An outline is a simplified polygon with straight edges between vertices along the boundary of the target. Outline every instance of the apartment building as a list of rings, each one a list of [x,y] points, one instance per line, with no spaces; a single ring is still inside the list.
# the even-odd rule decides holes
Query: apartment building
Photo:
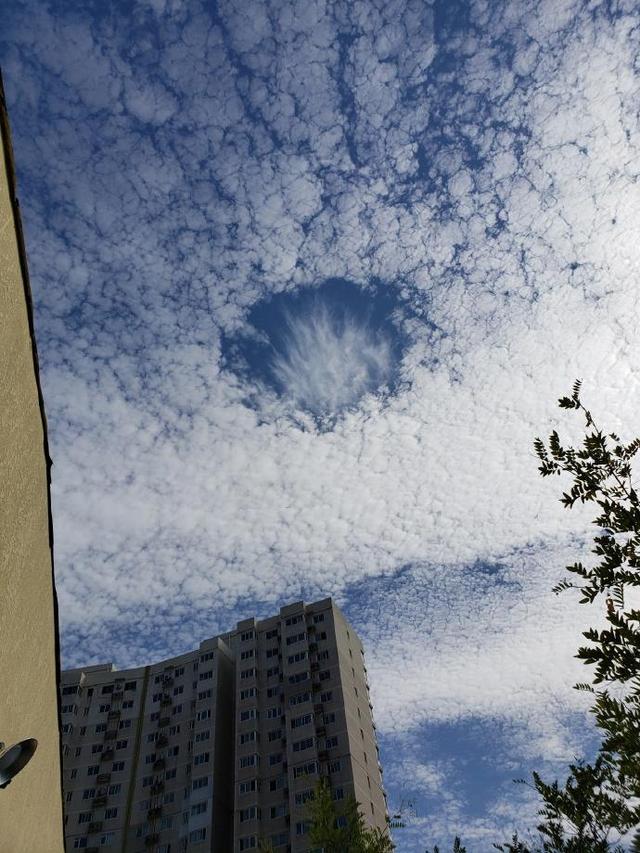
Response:
[[[311,847],[308,835],[308,801],[320,777],[328,779],[337,802],[355,795],[370,826],[386,826],[387,812],[363,651],[356,633],[330,598],[311,604],[297,603],[281,608],[278,615],[262,620],[244,619],[231,632],[203,642],[197,651],[138,669],[115,671],[110,664],[66,671],[61,678],[66,848],[95,851],[111,847],[126,853],[182,853],[186,851],[257,851],[260,841],[270,841],[277,853],[307,853]]]
[[[61,689],[65,831],[67,850],[97,851],[105,849],[161,853],[178,853],[185,850],[227,852],[232,849],[233,769],[233,707],[234,667],[232,653],[223,640],[217,638],[204,641],[197,651],[137,669],[115,671],[110,664],[66,671],[62,674]]]
[[[362,645],[357,635],[330,598],[305,606],[302,602],[283,607],[278,615],[259,622],[252,618],[239,623],[231,641],[235,652],[236,679],[235,742],[234,852],[257,849],[260,838],[271,842],[275,850],[305,853],[311,848],[308,836],[308,802],[320,777],[328,778],[336,801],[356,796],[369,826],[386,827],[387,810]]]

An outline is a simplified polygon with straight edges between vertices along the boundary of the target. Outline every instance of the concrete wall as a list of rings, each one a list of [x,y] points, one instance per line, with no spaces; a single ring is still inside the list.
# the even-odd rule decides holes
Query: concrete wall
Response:
[[[49,501],[45,427],[37,378],[37,366],[30,325],[29,290],[15,192],[15,186],[4,97],[0,84],[0,119],[2,127],[2,145],[0,169],[0,696],[0,738],[7,746],[26,738],[35,737],[40,745],[31,761],[0,794],[0,853],[58,853],[63,850],[59,727],[57,697],[57,628],[50,543]]]

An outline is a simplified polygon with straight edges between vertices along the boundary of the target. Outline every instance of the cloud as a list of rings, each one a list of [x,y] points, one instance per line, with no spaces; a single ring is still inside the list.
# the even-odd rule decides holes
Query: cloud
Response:
[[[634,4],[464,4],[408,2],[256,3],[245,4],[146,3],[108,20],[88,7],[23,4],[12,9],[0,38],[19,172],[52,450],[56,554],[65,658],[70,665],[111,655],[120,666],[184,650],[253,611],[265,616],[286,600],[334,594],[365,637],[380,730],[406,762],[425,726],[482,718],[510,727],[516,761],[546,754],[559,762],[584,742],[573,655],[584,614],[547,593],[567,561],[588,556],[589,516],[562,512],[551,484],[539,480],[530,441],[555,427],[576,435],[580,425],[558,415],[554,402],[580,376],[589,405],[606,426],[630,438],[639,402],[637,333],[639,252],[632,228],[640,215],[637,91],[638,32]],[[224,340],[245,333],[255,306],[338,279],[391,293],[406,309],[403,322],[382,336],[367,322],[340,323],[321,309],[289,320],[287,343],[272,363],[284,392],[300,407],[347,410],[330,430],[319,429],[311,416],[293,421],[280,400],[265,393],[255,408],[255,377],[226,368]],[[442,832],[464,817],[481,850],[508,808],[501,793],[482,818],[442,805]],[[383,401],[374,391],[392,376],[392,347],[400,347],[401,379]],[[419,767],[436,767],[452,785],[446,761],[420,754]],[[436,777],[416,768],[426,791]]]

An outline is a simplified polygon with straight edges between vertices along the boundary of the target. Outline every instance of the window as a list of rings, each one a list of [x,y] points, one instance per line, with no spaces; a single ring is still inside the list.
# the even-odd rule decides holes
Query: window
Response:
[[[245,808],[240,810],[240,821],[243,822],[260,818],[260,809],[254,805]]]
[[[294,778],[298,778],[302,776],[311,775],[315,774],[317,771],[317,766],[315,760],[301,765],[296,766],[293,770],[293,774]]]
[[[122,708],[125,709],[132,709],[134,705],[134,701],[132,700],[126,700],[122,702]]]
[[[327,737],[325,743],[325,748],[328,749],[337,747],[338,743],[338,738],[337,736],[333,736],[331,737]]]
[[[336,719],[336,715],[335,712],[331,712],[327,713],[324,713],[323,717],[325,725],[326,724],[334,723]]]
[[[288,617],[285,622],[285,626],[289,626],[297,624],[302,621],[302,615],[297,615],[289,617]]]
[[[299,836],[307,834],[309,827],[309,823],[305,821],[301,822],[296,822],[296,835]]]
[[[106,723],[100,723],[95,726],[95,733],[98,734],[106,731],[107,726]]]
[[[329,763],[329,773],[335,773],[341,770],[341,759],[335,759]]]
[[[117,761],[112,764],[112,772],[118,772],[123,771],[125,766],[125,762],[123,761]]]
[[[194,760],[193,762],[195,766],[205,763],[209,761],[210,756],[209,752],[205,752],[194,756]]]
[[[330,671],[328,670],[324,670],[319,673],[319,680],[321,681],[328,680],[330,677]]]
[[[244,781],[239,783],[239,793],[244,794],[256,791],[257,787],[257,783],[255,779]]]
[[[278,729],[273,729],[268,732],[268,742],[272,742],[281,738],[282,736],[282,731],[279,727]]]
[[[258,715],[256,709],[252,708],[240,712],[240,721],[244,721],[257,719]],[[210,717],[210,711],[209,714]]]
[[[92,754],[94,754],[102,752],[103,746],[103,744],[93,744],[92,747]]]
[[[70,723],[64,723],[62,727],[62,732],[65,734],[69,734],[73,732],[73,725]]]
[[[275,806],[270,807],[270,819],[274,819],[285,816],[287,813],[287,804],[280,804]]]
[[[257,766],[259,762],[258,757],[255,753],[250,755],[241,757],[239,764],[240,768],[253,767]]]
[[[266,675],[267,679],[278,675],[280,671],[278,666],[273,667],[269,668],[266,671]]]
[[[115,833],[113,832],[103,834],[100,838],[100,846],[110,846],[113,844]]]
[[[209,680],[213,678],[213,670],[209,670],[209,671],[200,672],[198,677],[200,681]]]
[[[173,816],[169,815],[162,818],[160,824],[160,829],[162,830],[171,828],[173,823]]]
[[[173,769],[166,770],[165,774],[164,775],[165,780],[169,780],[175,778],[177,773],[177,769],[173,767]]]
[[[256,848],[256,836],[244,836],[239,839],[239,850],[243,851]]]
[[[130,682],[125,682],[124,686],[124,690],[136,690],[137,688],[137,682],[135,681],[128,681]]]
[[[184,685],[179,685],[175,687],[174,686],[173,693],[174,696],[182,694],[184,691]]]
[[[302,751],[313,747],[314,740],[312,736],[301,740],[293,742],[293,751]]]
[[[207,802],[206,800],[192,805],[190,811],[191,816],[193,816],[207,812]]]
[[[257,740],[257,733],[254,729],[248,732],[244,732],[240,734],[239,741],[241,745],[248,742],[252,742]]]
[[[330,702],[332,699],[333,695],[333,691],[329,690],[321,693],[320,698],[321,702]]]
[[[192,785],[192,790],[197,790],[208,786],[209,782],[209,776],[201,777],[193,780]]]
[[[123,740],[118,740],[116,743],[116,748],[117,750],[121,749],[125,749],[128,745],[128,739],[121,739]]]
[[[307,658],[307,651],[302,651],[288,656],[288,664],[291,664],[303,661]]]
[[[70,802],[71,801],[73,792],[70,791],[66,793],[66,798],[65,796],[66,802]]]
[[[296,634],[291,635],[286,638],[286,645],[292,645],[305,640],[307,636],[305,632],[301,632]]]
[[[274,719],[280,717],[281,715],[280,709],[276,705],[266,709],[266,719]]]
[[[269,790],[272,792],[281,789],[285,787],[286,781],[286,775],[281,775],[276,778],[269,781]]]
[[[120,730],[128,728],[130,728],[132,724],[132,720],[130,719],[123,719],[125,720],[120,720],[119,724],[119,728]]]
[[[99,712],[101,713],[105,713],[109,712],[111,708],[111,704],[100,704],[99,707]]]
[[[202,700],[213,697],[212,696],[212,690],[210,689],[206,689],[208,690],[198,692],[198,700]]]
[[[279,685],[267,688],[266,694],[267,698],[273,698],[281,693],[281,686]]]
[[[205,741],[210,739],[210,730],[205,730],[195,734],[195,742],[200,742]]]
[[[291,728],[293,729],[310,724],[312,721],[312,713],[308,713],[291,719]]]
[[[202,827],[204,828],[197,829],[190,832],[189,837],[189,842],[198,842],[206,839],[206,828]]]
[[[336,819],[336,823],[337,827],[342,828],[346,828],[347,824],[347,818],[345,815],[341,815]]]
[[[105,819],[112,819],[116,817],[117,817],[118,811],[117,807],[111,807],[113,808],[109,808],[105,809],[105,816],[104,814]]]
[[[200,656],[200,663],[205,662],[213,659],[214,655],[214,651],[210,651],[205,653]]]
[[[269,766],[274,766],[277,764],[282,762],[283,758],[283,754],[280,752],[278,753],[271,753],[268,758]]]
[[[73,686],[68,686],[63,688],[62,691],[62,695],[73,695],[78,693],[79,689],[78,685],[71,685]]]
[[[211,718],[211,711],[210,709],[206,709],[201,711],[197,712],[196,718],[199,722],[200,721],[206,720]]]
[[[257,691],[255,687],[251,687],[249,688],[245,688],[240,691],[240,699],[245,700],[256,696]]]
[[[272,647],[267,649],[265,654],[267,659],[268,658],[274,657],[278,655],[279,651],[278,647],[276,646],[277,647]]]
[[[92,812],[81,812],[78,816],[78,824],[87,823],[91,821],[92,817]]]
[[[254,637],[254,632],[253,630],[249,630],[241,633],[240,638],[241,642],[246,642],[244,641],[252,640]]]
[[[253,648],[242,651],[240,657],[241,660],[246,660],[254,657],[254,649]]]
[[[269,630],[265,634],[265,639],[272,639],[277,637],[278,635],[278,630],[277,628]]]
[[[101,694],[104,695],[113,693],[114,689],[114,685],[104,685],[101,690]]]
[[[92,765],[87,767],[87,774],[88,776],[97,775],[99,772],[99,765]]]
[[[81,838],[76,838],[74,841],[74,849],[79,849],[88,847],[87,846],[88,840],[86,836]]]
[[[118,795],[121,791],[122,786],[121,783],[117,783],[109,786],[108,791],[108,795],[113,796]]]
[[[305,691],[304,693],[298,694],[290,697],[289,704],[292,705],[301,704],[310,700],[311,696],[309,692]]]
[[[344,799],[344,790],[342,787],[338,787],[333,790],[333,799],[337,801],[337,800],[341,800]]]
[[[271,842],[274,847],[282,846],[288,843],[289,839],[289,835],[288,832],[283,832],[271,836]]]
[[[62,714],[71,713],[75,713],[76,709],[76,705],[72,704],[68,704],[70,705],[63,705],[61,708],[61,712]]]
[[[288,680],[290,684],[295,684],[309,679],[309,672],[303,671],[290,676],[289,676]]]
[[[77,775],[77,768],[75,768],[71,770],[70,778],[73,779],[75,779]]]
[[[95,788],[91,788],[89,789],[85,789],[83,792],[82,799],[86,800],[87,799],[92,799],[95,797],[96,793],[96,789]]]
[[[240,679],[247,679],[256,677],[256,671],[255,666],[247,669],[240,671]]]
[[[324,621],[324,618],[325,614],[323,613],[317,613],[319,614],[314,614],[313,619],[314,624],[317,624]]]
[[[318,661],[325,661],[329,659],[329,650],[325,650],[318,653],[317,656]]]
[[[308,801],[314,799],[314,791],[311,789],[306,789],[306,790],[299,792],[295,794],[295,805],[304,805]]]

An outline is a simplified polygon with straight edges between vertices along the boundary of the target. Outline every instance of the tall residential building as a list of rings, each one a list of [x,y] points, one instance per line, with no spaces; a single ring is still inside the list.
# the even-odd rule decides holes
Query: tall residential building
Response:
[[[319,778],[328,778],[336,801],[355,795],[370,826],[386,827],[387,813],[362,646],[355,632],[330,598],[307,606],[301,602],[281,608],[279,615],[263,620],[245,619],[231,632],[203,642],[197,651],[142,668],[115,672],[110,664],[67,671],[62,678],[63,742],[67,849],[99,850],[110,845],[125,853],[181,853],[185,851],[257,851],[259,840],[270,840],[277,853],[307,853],[310,848],[307,820],[308,800]]]
[[[57,626],[49,503],[49,474],[45,416],[40,388],[26,256],[16,191],[16,180],[4,93],[0,79],[0,585],[2,600],[0,607],[0,739],[8,748],[21,741],[35,739],[39,744],[30,761],[0,793],[0,851],[8,853],[63,853],[63,837],[60,741],[57,696]]]

